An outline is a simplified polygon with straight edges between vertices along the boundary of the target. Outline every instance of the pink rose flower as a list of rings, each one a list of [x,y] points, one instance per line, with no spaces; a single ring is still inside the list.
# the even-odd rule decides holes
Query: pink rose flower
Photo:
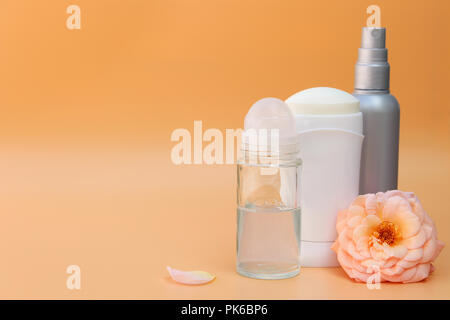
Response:
[[[366,282],[375,272],[379,272],[381,282],[416,282],[427,278],[433,269],[432,263],[445,245],[437,239],[437,232],[434,223],[422,207],[418,199],[413,193],[395,190],[384,193],[370,194],[358,196],[353,202],[348,209],[340,212],[337,219],[337,226],[338,237],[332,247],[337,254],[338,261],[349,277],[359,282]]]

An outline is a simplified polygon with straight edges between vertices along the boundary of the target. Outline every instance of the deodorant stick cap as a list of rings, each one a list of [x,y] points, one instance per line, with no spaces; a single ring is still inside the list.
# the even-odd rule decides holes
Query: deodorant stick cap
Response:
[[[315,87],[298,92],[287,99],[286,102],[291,108],[295,114],[320,114],[322,115],[327,114],[331,115],[338,114],[342,114],[359,113],[360,111],[359,100],[352,95],[344,91],[338,89],[327,87]]]

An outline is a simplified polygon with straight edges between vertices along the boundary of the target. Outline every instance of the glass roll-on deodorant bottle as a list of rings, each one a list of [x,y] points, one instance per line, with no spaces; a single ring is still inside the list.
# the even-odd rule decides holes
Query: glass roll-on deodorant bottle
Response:
[[[280,279],[292,277],[298,274],[300,269],[300,207],[298,202],[301,161],[299,155],[298,136],[295,129],[295,122],[293,114],[289,107],[283,101],[273,98],[265,98],[255,103],[246,115],[240,155],[237,167],[237,176],[238,180],[237,191],[237,272],[244,276],[260,279]]]
[[[383,192],[397,189],[398,167],[399,132],[400,111],[398,102],[394,96],[389,93],[389,86],[390,68],[387,58],[387,51],[385,47],[386,29],[375,27],[363,27],[362,32],[362,39],[355,70],[354,96],[360,101],[360,108],[363,115],[363,133],[365,137],[362,150],[360,181],[360,194]]]

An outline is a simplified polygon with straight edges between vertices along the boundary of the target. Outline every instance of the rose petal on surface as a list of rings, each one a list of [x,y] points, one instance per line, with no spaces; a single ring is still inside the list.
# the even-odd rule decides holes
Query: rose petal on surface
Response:
[[[167,266],[167,269],[170,275],[173,280],[179,283],[191,285],[205,284],[215,279],[215,276],[207,272],[203,271],[183,271],[171,268],[172,267]]]

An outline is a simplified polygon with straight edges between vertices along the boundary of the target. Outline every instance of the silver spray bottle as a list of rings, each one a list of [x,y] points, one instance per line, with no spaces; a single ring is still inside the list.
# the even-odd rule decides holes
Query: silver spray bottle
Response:
[[[364,139],[361,160],[360,187],[360,194],[382,192],[397,189],[398,167],[399,129],[400,112],[399,105],[395,97],[389,93],[389,78],[390,68],[387,58],[387,51],[385,47],[386,29],[375,27],[363,27],[362,32],[362,43],[359,49],[358,58],[355,68],[354,96],[360,101],[360,108],[363,115],[363,127]]]

